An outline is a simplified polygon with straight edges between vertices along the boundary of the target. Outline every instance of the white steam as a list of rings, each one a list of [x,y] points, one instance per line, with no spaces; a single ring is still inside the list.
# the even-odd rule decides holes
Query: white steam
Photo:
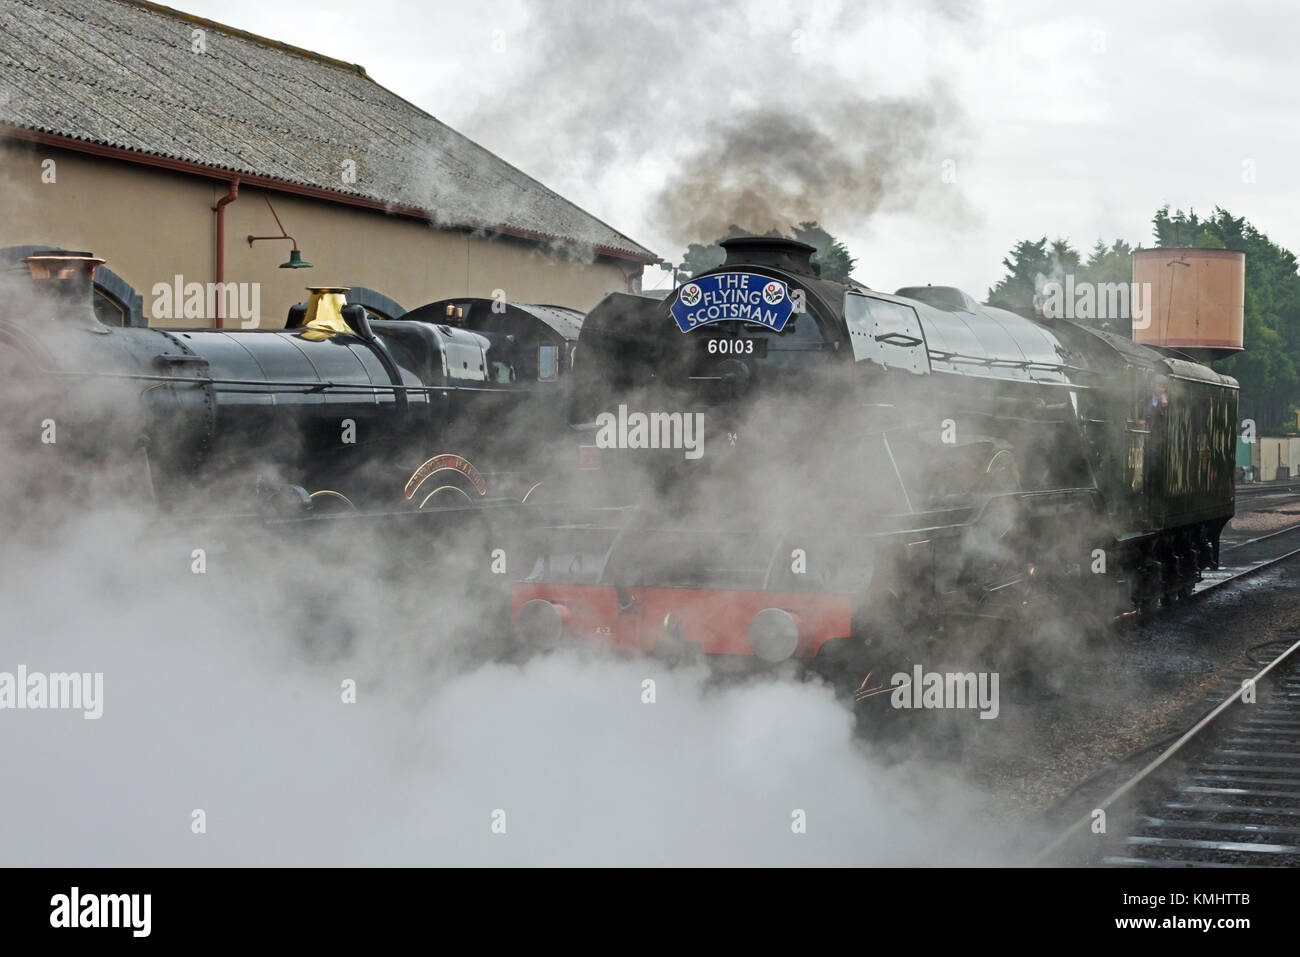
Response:
[[[11,543],[0,569],[1,670],[104,672],[104,717],[90,722],[74,711],[0,711],[0,745],[8,773],[0,797],[0,842],[14,865],[613,864],[919,864],[996,862],[995,839],[978,827],[984,799],[937,773],[876,758],[854,732],[851,713],[821,684],[774,680],[719,686],[701,669],[670,669],[656,662],[556,654],[514,664],[484,661],[452,666],[458,588],[432,581],[422,592],[423,619],[377,613],[396,592],[376,578],[353,596],[367,612],[351,646],[343,652],[305,611],[311,597],[274,568],[246,564],[240,550],[211,549],[207,574],[192,574],[192,535],[158,535],[127,516],[102,515]],[[342,703],[342,681],[358,683],[356,704]],[[206,834],[192,833],[194,810],[205,812]],[[792,833],[796,810],[806,813],[807,833]],[[646,679],[655,681],[655,704],[642,703]],[[491,830],[496,810],[505,811],[505,834]]]

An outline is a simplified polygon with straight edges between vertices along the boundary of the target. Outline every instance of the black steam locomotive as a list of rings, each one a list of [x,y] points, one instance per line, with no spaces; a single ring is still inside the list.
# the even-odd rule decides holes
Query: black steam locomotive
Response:
[[[107,329],[89,305],[95,257],[58,250],[26,257],[31,276],[9,281],[0,320],[0,408],[5,464],[45,492],[58,483],[105,484],[113,477],[173,508],[237,508],[256,496],[300,510],[525,501],[540,482],[567,493],[584,512],[536,535],[512,604],[517,629],[537,639],[568,635],[646,650],[673,645],[774,660],[849,653],[882,635],[910,631],[919,615],[1016,613],[1049,583],[1107,582],[1137,605],[1175,599],[1217,562],[1219,534],[1232,514],[1237,383],[1186,357],[1063,321],[1042,322],[983,305],[950,287],[912,287],[890,295],[821,279],[807,245],[779,239],[730,239],[725,264],[684,284],[670,301],[611,294],[590,314],[469,299],[434,302],[398,320],[372,319],[339,288],[318,287],[278,331]],[[579,467],[564,474],[552,456],[577,429]],[[9,502],[25,500],[8,475]],[[589,505],[618,506],[591,516]]]
[[[807,245],[785,240],[742,238],[725,241],[726,263],[684,284],[669,301],[612,294],[588,315],[579,340],[570,417],[586,432],[577,479],[583,500],[626,506],[605,518],[555,529],[542,541],[530,575],[515,588],[516,630],[534,641],[568,636],[644,650],[685,645],[703,652],[778,660],[852,653],[938,613],[986,616],[1020,613],[1045,584],[1110,584],[1121,599],[1142,605],[1183,595],[1217,558],[1220,532],[1233,513],[1236,382],[1185,356],[1064,321],[1042,322],[980,304],[954,287],[911,287],[892,295],[821,279]]]
[[[284,330],[112,328],[100,324],[91,307],[91,277],[100,261],[87,253],[52,250],[25,258],[30,274],[6,276],[7,293],[0,317],[0,382],[7,464],[29,467],[27,478],[45,485],[71,479],[96,488],[114,480],[174,508],[238,509],[258,500],[306,510],[520,500],[544,475],[544,448],[533,437],[563,425],[559,391],[582,316],[570,310],[473,300],[434,302],[398,320],[373,319],[339,287],[313,287],[310,301],[291,308]]]

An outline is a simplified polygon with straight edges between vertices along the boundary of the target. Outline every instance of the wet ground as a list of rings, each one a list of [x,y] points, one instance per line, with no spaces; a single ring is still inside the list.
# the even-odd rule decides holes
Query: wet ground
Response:
[[[966,737],[959,763],[966,777],[997,796],[990,811],[1009,826],[1040,823],[1047,811],[1061,810],[1050,817],[1062,823],[1084,810],[1190,727],[1244,675],[1253,673],[1248,649],[1300,629],[1300,561],[1299,557],[1184,608],[1168,612],[1151,625],[1118,629],[1110,643],[1097,646],[1095,655],[1068,664],[1057,688],[1042,687],[1004,706],[1005,728],[977,728]]]
[[[1236,516],[1222,534],[1222,547],[1226,549],[1238,543],[1300,522],[1300,499],[1291,486],[1272,489],[1257,486],[1247,491],[1239,491],[1236,506]]]
[[[964,750],[962,764],[972,778],[1004,795],[1008,816],[1047,810],[1079,784],[1133,754],[1150,750],[1186,729],[1205,712],[1207,696],[1246,668],[1248,649],[1300,627],[1300,557],[1186,607],[1173,610],[1147,626],[1117,628],[1110,643],[1095,644],[1095,654],[1069,663],[1065,674],[1025,690],[1025,700],[1016,701],[1013,687],[1002,712],[1009,727],[1000,733],[975,733]]]
[[[989,827],[1006,832],[1010,843],[1027,834],[1019,850],[1032,852],[1052,821],[1064,821],[1118,784],[1203,715],[1241,675],[1252,672],[1249,649],[1300,629],[1300,561],[1298,557],[1173,609],[1164,609],[1145,622],[1128,621],[1100,634],[1081,635],[1067,608],[1057,621],[1043,623],[1032,638],[1029,660],[1000,673],[1000,710],[995,720],[980,720],[977,711],[907,711],[900,718],[915,725],[891,744],[892,750],[940,761],[990,797],[986,812]],[[1300,522],[1300,501],[1269,496],[1244,503],[1224,539],[1224,563],[1234,560],[1229,546]],[[1265,543],[1241,547],[1236,555],[1243,559],[1266,547],[1276,554],[1300,547],[1300,532],[1290,532]]]

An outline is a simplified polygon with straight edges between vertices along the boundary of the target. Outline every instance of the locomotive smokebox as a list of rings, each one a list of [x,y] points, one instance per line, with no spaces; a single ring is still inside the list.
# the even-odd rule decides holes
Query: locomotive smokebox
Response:
[[[33,308],[52,319],[73,323],[95,333],[108,333],[108,329],[99,322],[93,311],[93,277],[95,270],[106,261],[89,253],[60,250],[51,250],[23,258],[29,269],[32,281]]]
[[[784,238],[751,236],[723,240],[720,244],[727,254],[723,267],[764,265],[798,275],[802,275],[816,278],[821,275],[819,267],[811,262],[811,256],[817,251],[814,246],[794,240]]]
[[[1240,251],[1191,248],[1136,249],[1133,254],[1133,275],[1135,294],[1143,298],[1142,316],[1134,307],[1133,340],[1139,344],[1183,350],[1205,359],[1229,355],[1243,348],[1245,253]]]

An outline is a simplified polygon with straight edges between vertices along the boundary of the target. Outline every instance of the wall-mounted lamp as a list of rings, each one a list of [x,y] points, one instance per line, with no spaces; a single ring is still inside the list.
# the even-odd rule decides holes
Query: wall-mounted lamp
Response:
[[[247,239],[250,247],[258,240],[271,240],[288,239],[293,243],[288,262],[280,264],[279,268],[297,269],[302,268],[312,268],[312,264],[303,260],[299,249],[296,240],[286,232],[270,200],[269,195],[264,194],[264,198],[277,224],[281,230],[281,236],[260,236],[248,235]]]

